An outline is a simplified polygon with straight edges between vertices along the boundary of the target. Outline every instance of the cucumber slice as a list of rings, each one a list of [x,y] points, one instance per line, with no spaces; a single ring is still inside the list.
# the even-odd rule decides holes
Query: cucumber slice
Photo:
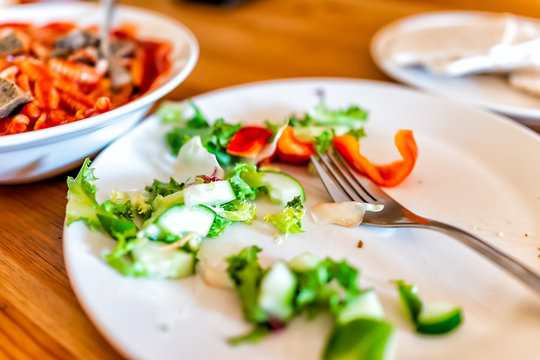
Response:
[[[264,276],[261,281],[258,303],[265,313],[271,317],[275,317],[280,320],[285,321],[293,314],[293,299],[296,288],[297,281],[295,276],[287,266],[282,262],[278,261],[273,266]]]
[[[161,242],[151,241],[143,238],[142,241],[138,240],[132,251],[134,261],[140,263],[145,270],[148,277],[153,278],[179,278],[194,274],[195,255],[180,249],[175,249],[164,251],[159,250],[166,244]]]
[[[440,302],[433,302],[424,305],[418,316],[417,323],[417,330],[419,333],[430,334],[442,334],[450,332],[459,326],[462,322],[462,312],[460,308],[455,306]]]
[[[168,209],[158,217],[154,224],[150,224],[143,230],[145,235],[151,239],[158,240],[173,241],[192,232],[198,234],[203,237],[207,235],[215,218],[215,214],[210,210],[202,206],[194,206],[190,208],[183,204],[177,204]]]
[[[370,289],[361,294],[354,300],[347,305],[339,314],[337,318],[338,323],[345,324],[354,320],[362,318],[369,318],[383,320],[384,318],[384,311],[374,289]]]
[[[326,346],[323,359],[328,360],[350,360],[354,359],[371,360],[381,360],[390,358],[392,350],[392,342],[394,330],[391,324],[379,320],[362,318],[354,320],[343,325],[338,325],[332,333]]]
[[[314,269],[320,264],[321,260],[320,258],[310,253],[305,252],[299,255],[292,259],[288,262],[288,266],[291,270],[301,272],[309,271]]]
[[[186,206],[190,207],[201,204],[202,205],[210,205],[214,206],[229,202],[236,199],[236,197],[229,182],[230,181],[215,181],[215,182],[192,185],[184,189],[184,201]]]
[[[416,284],[407,284],[402,280],[395,281],[398,288],[400,302],[404,311],[412,322],[416,324],[418,316],[423,306],[422,302],[418,295],[418,288]]]
[[[264,177],[265,187],[272,202],[278,203],[285,205],[299,195],[302,202],[305,202],[305,192],[300,182],[290,175],[281,172],[273,171],[263,171]]]

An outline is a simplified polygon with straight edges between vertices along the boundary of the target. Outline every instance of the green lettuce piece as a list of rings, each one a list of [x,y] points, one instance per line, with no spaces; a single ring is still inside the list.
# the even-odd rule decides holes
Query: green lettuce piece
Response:
[[[321,135],[315,137],[315,142],[314,146],[317,151],[323,153],[327,152],[330,148],[332,145],[332,140],[335,135],[335,131],[333,129],[329,130],[325,130]]]
[[[339,325],[333,330],[325,349],[323,359],[328,360],[360,359],[364,360],[380,360],[387,359],[391,350],[391,344],[394,332],[393,326],[387,322],[375,319],[360,318],[343,325]]]
[[[234,200],[219,206],[214,207],[210,206],[206,206],[209,208],[217,215],[225,219],[237,222],[245,222],[249,224],[255,217],[257,208],[255,203],[251,201],[247,200]]]
[[[172,176],[168,183],[159,181],[160,180],[155,179],[151,185],[145,187],[145,190],[150,193],[151,196],[148,199],[148,201],[155,199],[158,195],[164,197],[180,191],[184,189],[185,185],[184,183],[178,183]]]
[[[363,127],[361,128],[354,128],[349,130],[346,134],[354,137],[358,140],[361,138],[366,136],[366,134],[364,129]]]
[[[96,231],[100,229],[100,224],[94,208],[98,206],[95,196],[98,189],[92,182],[98,179],[94,175],[94,169],[89,167],[90,159],[86,158],[84,161],[78,174],[75,178],[69,176],[67,179],[68,190],[67,195],[68,202],[66,208],[66,223],[68,226],[75,221],[81,220],[85,222],[92,230]]]
[[[238,163],[226,177],[229,181],[238,201],[247,199],[254,200],[258,197],[258,193],[260,189],[264,188],[265,184],[264,179],[264,174],[259,173],[255,165],[246,163]]]
[[[301,221],[305,213],[304,207],[300,199],[299,195],[292,200],[288,202],[284,208],[280,213],[272,214],[268,214],[264,216],[264,222],[270,222],[283,234],[293,233],[293,234],[305,232],[302,229],[302,225]]]
[[[136,238],[127,239],[123,237],[118,237],[116,246],[110,254],[104,255],[105,261],[113,268],[125,276],[144,277],[148,275],[142,263],[139,262],[132,258],[131,252],[136,243]]]
[[[227,272],[234,284],[242,304],[242,308],[245,319],[250,322],[257,323],[264,323],[268,320],[266,315],[262,309],[258,306],[258,299],[260,284],[264,273],[258,261],[258,253],[263,250],[256,246],[252,246],[243,249],[239,254],[230,256],[226,260],[228,264]]]
[[[296,308],[298,312],[305,312],[311,317],[315,316],[322,310],[327,310],[336,315],[360,294],[361,291],[358,286],[358,270],[348,264],[345,260],[337,262],[327,257],[319,263],[316,267],[303,271],[293,270],[297,277],[298,281],[298,287],[296,299]]]
[[[184,125],[172,128],[166,135],[166,141],[174,155],[177,155],[182,145],[195,136],[200,136],[202,145],[211,153],[215,155],[221,166],[228,169],[241,159],[236,156],[227,153],[227,148],[233,136],[240,128],[242,124],[231,124],[227,123],[222,119],[217,119],[212,125],[193,102],[188,103],[193,108],[195,115],[190,119],[186,119]]]
[[[311,125],[312,125],[312,119],[310,115],[306,113],[303,117],[299,117],[296,115],[291,116],[288,120],[289,124],[293,127],[307,127]]]
[[[122,204],[116,204],[109,200],[97,207],[96,208],[96,215],[102,228],[108,235],[117,240],[120,239],[129,239],[137,236],[138,229],[131,217],[132,209],[130,202]]]
[[[330,125],[345,125],[354,128],[361,127],[367,119],[368,115],[367,111],[355,105],[352,105],[344,109],[333,110],[328,108],[325,103],[324,98],[321,97],[320,103],[316,106],[308,113],[312,120],[313,121],[319,124]]]
[[[152,207],[149,203],[151,199],[150,195],[140,190],[136,190],[121,192],[114,188],[111,195],[111,201],[117,204],[129,204],[131,207],[134,214],[142,216],[143,218],[147,218],[151,215]]]
[[[184,102],[180,102],[164,101],[160,106],[156,112],[156,116],[159,118],[162,123],[181,123],[185,122],[184,114],[188,108],[188,104]]]
[[[233,224],[237,222],[229,219],[224,218],[216,214],[214,221],[207,235],[207,237],[214,238],[218,237],[223,234],[228,227]]]

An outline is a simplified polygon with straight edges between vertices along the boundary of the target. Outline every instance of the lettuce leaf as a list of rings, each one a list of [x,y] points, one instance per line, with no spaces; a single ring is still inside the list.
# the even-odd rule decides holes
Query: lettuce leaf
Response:
[[[352,128],[361,127],[367,119],[368,113],[366,110],[356,105],[352,105],[344,109],[333,110],[327,107],[323,97],[321,97],[320,103],[308,112],[310,118],[315,122],[319,124],[334,125],[346,125]]]
[[[263,310],[258,306],[258,297],[260,285],[264,272],[259,264],[257,256],[262,249],[256,246],[252,246],[243,249],[239,254],[230,256],[226,260],[228,264],[227,272],[232,280],[234,284],[241,301],[243,313],[246,320],[255,323],[263,323],[267,321],[267,317]]]
[[[238,200],[243,200],[247,199],[254,200],[258,197],[259,190],[265,186],[264,179],[264,174],[259,173],[255,165],[246,163],[238,163],[226,178],[230,182],[237,199]]]
[[[254,219],[256,212],[256,207],[255,203],[248,200],[234,200],[230,202],[217,207],[207,206],[209,208],[217,215],[225,219],[237,222],[245,222],[249,224]]]
[[[305,232],[302,229],[302,219],[305,213],[304,207],[300,199],[299,195],[292,200],[288,202],[284,208],[280,213],[272,214],[268,214],[264,216],[264,221],[272,223],[282,234],[295,233],[293,234]]]
[[[66,207],[66,223],[68,226],[75,221],[81,220],[85,222],[92,230],[96,231],[100,229],[100,224],[96,214],[95,209],[98,205],[95,195],[98,189],[92,182],[98,179],[94,175],[94,169],[89,167],[90,163],[90,159],[86,157],[76,178],[70,177],[67,178],[68,191],[67,196],[68,201]]]

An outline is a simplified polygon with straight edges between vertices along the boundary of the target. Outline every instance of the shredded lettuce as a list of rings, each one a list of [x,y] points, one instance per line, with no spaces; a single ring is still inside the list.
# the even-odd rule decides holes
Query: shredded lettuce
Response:
[[[258,261],[258,253],[263,250],[256,246],[251,246],[243,249],[239,254],[230,256],[226,260],[228,263],[227,271],[234,284],[241,301],[243,313],[246,320],[255,323],[266,323],[267,317],[258,304],[258,299],[260,283],[264,273]]]
[[[146,186],[145,189],[151,195],[148,200],[154,200],[158,195],[164,197],[172,194],[182,190],[186,184],[177,182],[172,176],[168,183],[164,182],[154,179],[152,185]]]
[[[152,207],[149,203],[152,199],[149,193],[139,190],[131,190],[123,192],[114,189],[112,193],[110,198],[113,203],[118,204],[124,204],[132,207],[134,213],[143,217],[146,218],[150,215],[152,211]]]
[[[155,115],[160,119],[162,123],[177,123],[181,124],[185,123],[185,114],[188,109],[189,105],[184,102],[180,102],[164,101],[160,106]]]
[[[321,97],[320,103],[308,112],[310,118],[315,122],[319,124],[334,125],[346,125],[352,128],[361,127],[368,117],[368,112],[364,109],[356,105],[352,105],[344,109],[333,110],[327,107],[323,97]]]
[[[94,175],[94,169],[89,167],[90,163],[90,159],[86,158],[76,178],[68,177],[67,179],[68,191],[67,196],[68,202],[66,208],[66,223],[68,226],[75,221],[82,220],[94,231],[99,230],[100,226],[99,221],[96,216],[95,209],[98,205],[95,195],[97,191],[97,187],[92,182],[98,179]]]
[[[305,232],[302,229],[302,219],[305,213],[304,207],[300,199],[299,195],[292,200],[288,202],[284,208],[280,213],[272,214],[268,214],[264,216],[264,221],[272,223],[282,234],[286,234],[291,233],[295,234]]]
[[[319,152],[324,153],[328,151],[332,145],[332,140],[335,135],[335,133],[334,129],[330,129],[332,130],[326,130],[320,135],[315,137],[315,146],[314,144],[315,149]]]
[[[237,222],[245,222],[249,224],[254,219],[256,212],[256,206],[254,202],[247,200],[234,200],[220,206],[206,206],[209,208],[217,215],[225,219]]]
[[[238,163],[226,178],[230,182],[237,199],[238,200],[243,200],[247,199],[254,200],[258,197],[259,190],[265,186],[264,179],[264,174],[259,172],[254,164],[242,163]]]

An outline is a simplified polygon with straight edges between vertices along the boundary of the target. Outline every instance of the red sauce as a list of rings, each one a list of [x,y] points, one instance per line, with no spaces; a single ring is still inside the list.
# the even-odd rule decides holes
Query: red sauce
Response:
[[[171,67],[170,54],[173,47],[169,42],[138,38],[136,26],[127,24],[111,32],[111,43],[128,42],[128,50],[115,57],[116,64],[121,67],[128,80],[113,88],[106,61],[100,54],[98,40],[99,33],[97,26],[78,28],[76,24],[68,22],[55,22],[40,26],[35,26],[28,23],[0,23],[0,39],[14,34],[23,46],[0,56],[0,77],[15,83],[22,92],[32,96],[31,103],[23,102],[6,116],[0,118],[0,136],[36,130],[68,123],[100,114],[133,101],[159,86],[170,72]],[[80,46],[62,46],[57,44],[58,40],[82,31],[91,38]]]

